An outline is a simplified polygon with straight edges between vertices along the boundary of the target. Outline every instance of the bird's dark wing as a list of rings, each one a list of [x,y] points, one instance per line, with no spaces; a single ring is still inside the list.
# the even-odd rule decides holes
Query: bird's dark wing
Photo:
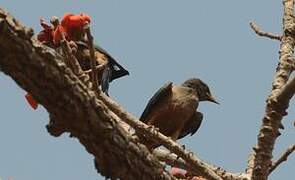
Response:
[[[178,139],[180,139],[188,135],[189,133],[191,136],[196,133],[200,126],[202,122],[203,116],[203,114],[197,111],[196,111],[192,117],[190,119],[184,126],[184,127],[179,136]]]
[[[112,76],[112,72],[109,67],[106,67],[103,71],[101,81],[101,88],[104,93],[108,96],[109,96],[108,91],[109,87],[110,77]]]
[[[98,45],[94,45],[95,49],[100,52],[107,56],[107,57],[109,61],[111,73],[111,75],[109,79],[110,81],[108,82],[110,82],[115,79],[119,78],[126,75],[129,75],[129,72],[116,61],[108,52],[99,46]]]
[[[149,101],[140,118],[140,122],[141,121],[145,123],[146,123],[146,118],[150,113],[155,106],[164,98],[172,92],[172,82],[168,82],[162,86],[153,96]]]
[[[99,46],[95,44],[94,45],[95,50],[96,50],[103,54],[108,58],[111,73],[109,73],[110,77],[106,77],[109,79],[109,83],[110,82],[115,79],[119,78],[126,75],[129,75],[129,72],[116,61],[108,52]],[[88,48],[88,44],[83,41],[75,41],[75,43],[79,46],[86,48]]]

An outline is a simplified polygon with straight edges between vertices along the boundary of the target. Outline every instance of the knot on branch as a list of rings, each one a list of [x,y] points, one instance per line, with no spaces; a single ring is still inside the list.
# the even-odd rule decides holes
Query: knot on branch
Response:
[[[66,130],[59,124],[57,124],[57,122],[53,117],[51,114],[50,117],[49,123],[50,124],[46,125],[46,130],[47,128],[48,134],[49,132],[52,136],[57,137],[61,136]]]
[[[293,37],[295,36],[295,21],[293,16],[288,16],[290,17],[286,17],[284,20],[287,22],[283,30],[284,34],[287,36],[289,35]]]

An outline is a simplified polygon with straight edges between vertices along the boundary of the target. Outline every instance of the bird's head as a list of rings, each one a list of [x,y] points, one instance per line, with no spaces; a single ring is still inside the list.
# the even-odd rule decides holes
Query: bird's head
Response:
[[[208,101],[218,104],[220,103],[212,96],[209,88],[207,84],[206,84],[202,81],[200,79],[194,78],[193,78],[186,80],[182,85],[182,86],[191,88],[195,90],[197,94],[200,101]]]

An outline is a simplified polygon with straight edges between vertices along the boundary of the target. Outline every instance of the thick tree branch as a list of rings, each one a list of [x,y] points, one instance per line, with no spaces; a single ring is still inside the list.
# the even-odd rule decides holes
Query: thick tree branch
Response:
[[[267,37],[271,39],[278,40],[280,41],[282,37],[283,36],[273,34],[271,33],[265,32],[260,29],[257,24],[254,23],[256,22],[250,22],[250,26],[254,32],[258,35],[263,37]]]
[[[284,99],[284,95],[280,95],[282,89],[287,82],[291,73],[293,70],[293,57],[295,41],[294,36],[295,32],[294,15],[293,13],[294,9],[294,0],[284,0],[283,33],[281,41],[279,62],[273,82],[272,86],[272,90],[266,104],[265,114],[262,121],[262,125],[259,132],[257,145],[253,148],[255,152],[254,151],[254,155],[253,164],[248,164],[248,171],[251,175],[253,180],[266,180],[269,174],[269,170],[272,164],[271,162],[274,145],[277,138],[280,134],[279,130],[282,126],[281,119],[286,115],[286,111],[288,107],[290,98]]]
[[[278,160],[273,163],[272,164],[272,165],[269,171],[269,174],[271,174],[282,162],[287,161],[288,156],[295,151],[295,144],[291,146],[281,155],[281,156]]]
[[[144,146],[139,146],[125,131],[117,120],[113,118],[112,112],[107,109],[104,104],[96,98],[94,93],[82,82],[74,74],[63,62],[63,58],[52,49],[42,45],[33,38],[32,30],[24,27],[10,15],[0,8],[0,69],[15,80],[19,86],[30,92],[38,102],[46,108],[58,127],[60,133],[52,135],[59,135],[63,132],[68,132],[79,140],[85,147],[87,151],[95,156],[97,166],[101,174],[107,177],[126,179],[175,179],[165,171],[163,167],[154,156],[150,154]]]
[[[0,38],[0,67],[2,71],[9,75],[22,87],[33,95],[39,103],[43,105],[48,111],[52,118],[48,130],[52,135],[57,136],[64,132],[70,132],[72,137],[77,137],[90,153],[94,154],[98,170],[105,176],[114,178],[131,179],[173,179],[165,171],[156,159],[147,150],[144,146],[136,142],[129,134],[125,125],[122,121],[126,122],[138,132],[142,133],[159,142],[183,159],[194,171],[210,180],[220,180],[222,179],[216,172],[204,165],[202,161],[191,152],[185,150],[175,142],[140,121],[127,112],[116,103],[99,91],[97,95],[84,84],[88,82],[81,82],[63,62],[63,58],[53,50],[47,47],[41,45],[32,38],[32,33],[22,26],[8,14],[0,9]]]

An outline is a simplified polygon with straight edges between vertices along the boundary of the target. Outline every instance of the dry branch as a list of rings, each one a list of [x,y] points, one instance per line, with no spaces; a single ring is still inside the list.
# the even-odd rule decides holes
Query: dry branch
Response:
[[[90,50],[91,64],[90,62],[91,66],[91,76],[93,87],[93,89],[96,93],[98,90],[98,81],[96,65],[96,61],[95,52],[93,44],[93,37],[90,30],[90,24],[87,24],[85,27],[86,32],[88,41],[86,42],[88,42],[88,46]]]
[[[65,37],[64,33],[61,33],[61,43],[60,41],[62,49],[66,57],[67,61],[66,61],[68,66],[69,65],[72,69],[75,74],[79,77],[79,76],[83,75],[84,72],[83,71],[76,57],[73,55],[72,50],[68,42]]]
[[[64,132],[70,132],[72,136],[78,138],[80,142],[84,145],[88,152],[94,155],[98,169],[104,176],[115,178],[130,179],[174,179],[163,169],[164,167],[147,151],[146,147],[136,142],[122,126],[122,120],[127,123],[140,133],[144,133],[154,140],[159,142],[186,161],[187,165],[200,175],[205,177],[210,180],[219,180],[223,179],[191,152],[185,150],[175,142],[141,122],[126,111],[120,106],[98,90],[97,95],[81,82],[63,62],[63,58],[53,50],[40,44],[32,37],[32,33],[27,33],[27,29],[19,24],[12,16],[0,9],[1,34],[0,47],[0,67],[2,71],[9,75],[23,88],[33,94],[37,101],[45,107],[48,111],[52,121],[48,130],[52,135],[57,136]],[[239,179],[237,176],[231,179]]]
[[[269,171],[269,174],[271,174],[282,162],[287,161],[288,156],[295,151],[295,144],[291,146],[281,155],[281,156],[278,160],[273,163]]]
[[[87,151],[95,156],[100,173],[107,177],[135,180],[136,179],[166,179],[164,180],[173,179],[163,168],[164,168],[153,155],[151,155],[145,147],[137,144],[120,125],[117,120],[113,118],[112,112],[107,109],[104,104],[96,98],[94,93],[65,65],[63,57],[58,54],[52,49],[42,45],[33,38],[32,29],[25,28],[10,15],[0,8],[0,69],[15,80],[17,84],[33,95],[36,100],[46,108],[54,121],[55,127],[58,127],[60,133],[55,134],[49,128],[49,132],[53,135],[59,135],[63,132],[69,132],[72,136],[77,138],[85,147]]]
[[[293,57],[295,41],[294,36],[295,32],[294,15],[293,13],[294,9],[294,0],[284,0],[283,30],[283,34],[281,40],[279,62],[273,82],[272,86],[272,90],[267,100],[266,105],[265,114],[262,121],[262,125],[259,132],[257,145],[253,148],[254,152],[253,157],[254,157],[253,161],[249,161],[248,168],[248,172],[253,180],[266,180],[269,174],[269,170],[272,164],[271,160],[273,156],[272,154],[275,142],[277,138],[280,134],[279,130],[282,126],[282,118],[287,114],[286,111],[289,105],[289,101],[292,96],[287,98],[283,98],[284,96],[282,89],[284,87],[288,80],[290,75],[294,68],[293,67],[294,62],[292,57]]]
[[[98,65],[95,67],[96,71],[101,71],[104,67],[105,69],[105,65]],[[88,74],[92,72],[92,69],[91,69],[84,71],[84,73]]]
[[[280,41],[282,37],[283,36],[273,34],[271,33],[265,32],[261,30],[255,22],[250,22],[250,26],[254,32],[258,35],[263,37],[267,37],[271,39],[278,40]]]
[[[188,166],[200,175],[208,179],[209,180],[221,180],[221,179],[214,171],[204,164],[203,163],[196,155],[189,151],[185,149],[170,138],[168,138],[157,130],[158,129],[154,129],[138,120],[132,115],[126,111],[119,105],[115,102],[102,93],[98,94],[99,99],[103,101],[103,103],[123,121],[127,123],[129,125],[136,130],[137,133],[140,133],[145,135],[157,142],[158,142],[168,149],[172,152],[176,154],[187,162]]]
[[[162,149],[155,149],[153,153],[159,160],[164,162],[173,167],[177,167],[183,169],[184,169],[190,172],[190,174],[197,175],[199,175],[197,171],[196,173],[183,159],[178,157],[177,155],[170,152],[166,150]],[[232,173],[228,172],[225,170],[223,168],[211,165],[203,161],[201,162],[206,166],[211,169],[224,180],[238,180],[236,179],[243,180],[249,180],[249,176],[247,174],[241,173]]]

